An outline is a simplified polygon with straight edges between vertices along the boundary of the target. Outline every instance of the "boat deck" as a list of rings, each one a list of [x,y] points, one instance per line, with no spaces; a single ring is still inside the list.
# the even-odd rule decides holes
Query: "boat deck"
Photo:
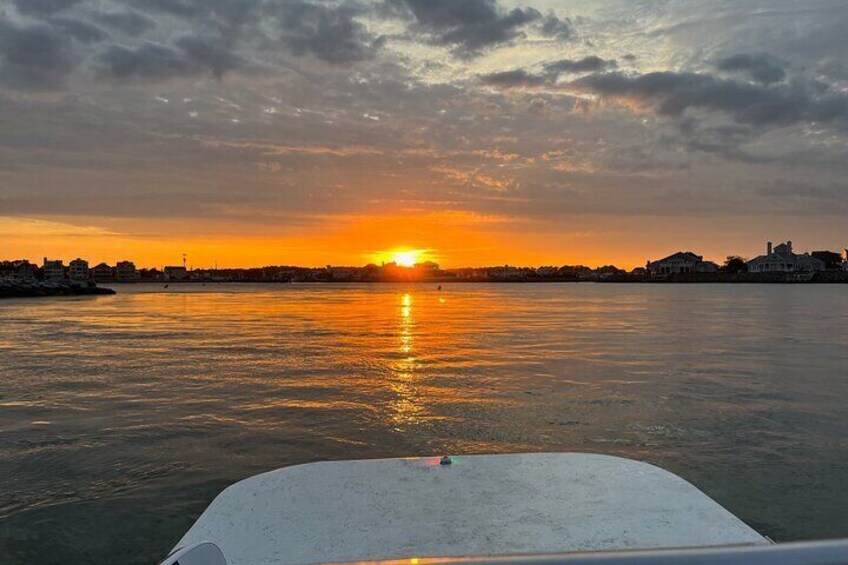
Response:
[[[222,551],[229,565],[276,565],[430,557],[508,555],[763,544],[770,542],[685,480],[656,466],[606,455],[567,453],[463,456],[453,457],[451,465],[439,465],[439,457],[314,463],[281,469],[246,479],[227,488],[211,504],[176,547],[182,547],[205,541],[214,542]]]

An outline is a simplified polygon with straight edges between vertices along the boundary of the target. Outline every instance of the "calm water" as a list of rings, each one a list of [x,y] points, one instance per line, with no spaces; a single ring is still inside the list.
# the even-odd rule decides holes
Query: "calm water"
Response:
[[[547,285],[446,285],[441,293],[430,285],[127,286],[115,297],[0,301],[0,562],[7,564],[151,563],[164,556],[219,490],[235,480],[282,466],[318,460],[431,454],[524,451],[590,451],[644,459],[681,474],[757,529],[777,540],[848,536],[848,286],[551,284]]]

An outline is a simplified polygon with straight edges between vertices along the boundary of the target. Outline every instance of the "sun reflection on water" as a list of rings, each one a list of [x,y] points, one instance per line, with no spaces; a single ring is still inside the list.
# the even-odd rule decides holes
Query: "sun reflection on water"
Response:
[[[402,430],[421,421],[424,410],[421,395],[415,382],[416,378],[417,361],[413,351],[414,335],[413,301],[411,293],[405,293],[400,298],[400,315],[398,323],[397,335],[398,351],[401,356],[391,367],[394,378],[390,385],[395,398],[389,403],[393,412],[391,418],[396,430]]]

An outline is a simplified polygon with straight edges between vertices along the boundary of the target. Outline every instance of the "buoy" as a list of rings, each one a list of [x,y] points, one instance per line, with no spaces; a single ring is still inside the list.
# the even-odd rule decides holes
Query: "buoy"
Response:
[[[451,456],[445,455],[441,458],[440,463],[440,465],[446,466],[447,465],[451,465],[452,461],[450,457]]]

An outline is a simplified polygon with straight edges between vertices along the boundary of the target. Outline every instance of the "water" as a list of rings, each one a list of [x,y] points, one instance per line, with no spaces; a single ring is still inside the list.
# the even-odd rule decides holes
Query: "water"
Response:
[[[779,541],[848,535],[848,286],[563,284],[515,285],[455,284],[438,291],[431,285],[142,285],[118,287],[118,296],[4,301],[0,303],[0,557],[3,564],[152,563],[166,554],[218,491],[235,480],[282,466],[318,460],[431,454],[525,451],[580,451],[608,453],[650,461],[682,475],[761,532]]]

